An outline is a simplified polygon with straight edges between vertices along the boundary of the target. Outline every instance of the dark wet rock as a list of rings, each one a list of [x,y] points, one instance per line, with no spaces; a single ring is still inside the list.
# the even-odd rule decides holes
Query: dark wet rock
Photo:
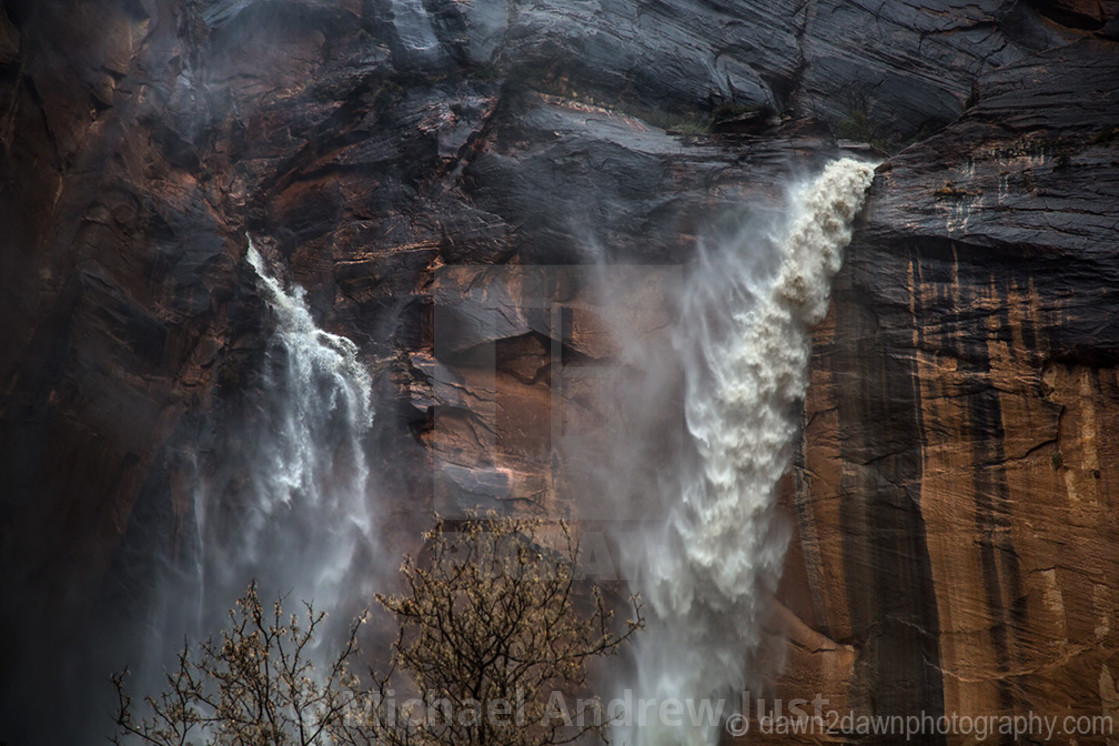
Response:
[[[452,464],[443,464],[440,475],[451,483],[445,486],[447,494],[457,501],[456,515],[468,509],[475,509],[480,505],[487,509],[496,508],[500,500],[510,497],[510,488],[508,474],[492,469],[470,469]]]

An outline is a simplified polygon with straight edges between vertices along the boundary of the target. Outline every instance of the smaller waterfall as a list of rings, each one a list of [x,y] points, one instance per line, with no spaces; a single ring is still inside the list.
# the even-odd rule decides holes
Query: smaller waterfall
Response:
[[[685,372],[685,416],[694,451],[664,494],[652,497],[664,520],[637,536],[619,539],[627,564],[639,570],[634,584],[645,598],[649,612],[649,632],[637,642],[635,697],[659,702],[734,697],[747,685],[746,661],[758,646],[764,596],[776,589],[788,537],[774,516],[774,487],[789,464],[789,448],[799,424],[798,403],[805,395],[810,351],[809,329],[826,314],[831,280],[842,262],[842,250],[851,239],[851,223],[873,178],[873,166],[845,158],[829,164],[820,177],[791,196],[784,226],[773,235],[743,235],[738,245],[705,246],[680,298],[683,315],[675,343]],[[684,721],[682,725],[648,722],[617,740],[647,746],[709,746],[719,741],[719,724]],[[776,264],[759,272],[755,255],[764,240],[775,250]],[[735,705],[727,705],[722,717],[730,715]]]
[[[178,651],[218,632],[228,624],[228,612],[253,579],[265,607],[283,595],[285,612],[303,615],[303,600],[330,615],[307,659],[319,668],[329,659],[335,638],[359,610],[370,605],[385,563],[377,561],[380,548],[365,441],[374,418],[370,374],[359,359],[355,342],[317,327],[300,286],[285,289],[250,240],[247,257],[274,328],[261,355],[247,355],[235,376],[244,387],[227,394],[222,416],[209,423],[210,432],[195,448],[178,455],[180,469],[193,483],[193,519],[175,539],[176,549],[157,559],[162,564],[142,627],[118,640],[114,629],[110,671],[126,663],[134,672],[129,685],[133,692],[149,696],[166,689],[165,668],[174,666]],[[104,733],[91,729],[90,737],[104,741]]]
[[[370,375],[358,358],[358,347],[347,338],[324,331],[315,324],[300,286],[287,290],[269,272],[261,255],[251,243],[246,258],[257,274],[257,284],[274,317],[275,325],[266,354],[261,393],[252,417],[241,434],[242,476],[218,496],[222,504],[202,506],[208,586],[204,604],[228,606],[229,594],[242,591],[251,577],[258,581],[263,599],[289,593],[291,602],[311,601],[321,610],[335,610],[344,599],[367,605],[371,599],[376,533],[369,503],[369,470],[363,440],[373,421]]]

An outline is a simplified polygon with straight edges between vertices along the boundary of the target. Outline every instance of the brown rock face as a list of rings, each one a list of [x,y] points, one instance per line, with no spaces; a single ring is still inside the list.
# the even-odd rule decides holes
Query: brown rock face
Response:
[[[1116,382],[1115,214],[1099,206],[1119,198],[1113,137],[1108,123],[1117,117],[1111,72],[1090,70],[1096,49],[1086,42],[981,80],[977,105],[947,130],[887,162],[835,289],[833,313],[818,330],[796,490],[790,490],[800,537],[789,558],[794,568],[803,561],[811,599],[796,599],[804,620],[836,642],[816,655],[820,672],[856,653],[850,684],[836,693],[857,710],[904,714],[939,705],[947,713],[1111,715],[1116,657],[1114,582],[1117,571],[1113,442],[1119,392]],[[1066,736],[1082,743],[1105,743],[1105,731]],[[791,688],[810,685],[812,673],[785,682]],[[1011,79],[1032,81],[1027,90],[1009,83]]]
[[[373,377],[377,421],[367,441],[391,568],[432,514],[481,505],[609,521],[614,506],[595,491],[623,466],[595,457],[624,452],[638,494],[658,464],[687,451],[679,402],[644,406],[634,348],[662,346],[675,313],[664,291],[695,257],[697,236],[734,235],[743,204],[755,217],[775,208],[787,176],[812,170],[841,149],[889,149],[815,341],[803,436],[780,494],[793,536],[765,653],[782,666],[770,690],[787,699],[825,694],[842,713],[1119,715],[1119,545],[1113,508],[1119,489],[1119,216],[1119,9],[1109,0],[974,3],[712,2],[368,0],[12,0],[0,6],[0,515],[0,743],[102,743],[107,674],[137,656],[136,635],[184,611],[152,592],[162,579],[190,577],[200,551],[194,495],[202,483],[219,505],[238,505],[253,441],[270,319],[244,259],[246,232],[306,295],[319,326],[354,340]],[[661,392],[680,386],[679,361],[655,370]],[[816,740],[896,743],[896,738],[833,733]],[[1055,742],[1106,743],[1100,733],[1055,735]],[[611,265],[647,268],[608,279]],[[920,743],[967,741],[926,733]]]

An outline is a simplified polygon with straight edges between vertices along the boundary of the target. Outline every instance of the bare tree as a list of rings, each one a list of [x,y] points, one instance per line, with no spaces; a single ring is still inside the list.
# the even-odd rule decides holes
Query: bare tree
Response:
[[[274,604],[270,615],[264,611],[254,581],[229,613],[230,623],[216,642],[212,637],[199,643],[195,655],[188,644],[179,652],[177,668],[166,675],[167,688],[159,695],[144,698],[150,715],[138,720],[125,686],[126,670],[111,677],[119,698],[116,721],[121,731],[112,741],[120,746],[128,735],[154,746],[185,746],[199,736],[214,746],[310,746],[329,743],[365,743],[340,740],[338,734],[346,734],[345,720],[364,706],[363,693],[348,665],[357,652],[357,633],[365,615],[354,621],[339,653],[323,672],[315,671],[307,654],[326,615],[306,603],[306,626],[301,625],[296,614],[285,618],[281,599]]]
[[[424,713],[406,712],[400,702],[388,703],[388,676],[378,679],[378,736],[391,745],[547,746],[574,741],[588,734],[604,736],[606,724],[598,698],[580,698],[582,707],[568,708],[565,695],[585,694],[590,658],[612,654],[644,624],[638,598],[627,599],[633,615],[616,628],[599,586],[580,582],[578,570],[579,544],[567,523],[492,518],[465,522],[453,533],[443,521],[426,535],[429,560],[421,565],[407,557],[402,568],[408,591],[400,596],[378,596],[378,601],[397,616],[401,628],[394,649],[394,665],[414,683]]]
[[[161,695],[145,698],[149,716],[137,720],[123,672],[112,677],[118,696],[116,745],[138,741],[155,746],[182,746],[197,742],[218,746],[365,746],[550,746],[605,733],[606,723],[599,701],[586,693],[589,659],[615,653],[644,623],[637,597],[627,599],[633,616],[617,626],[598,586],[582,582],[578,570],[579,543],[566,523],[491,518],[469,520],[452,532],[444,521],[426,535],[425,563],[406,558],[402,566],[405,594],[376,598],[401,624],[389,671],[362,682],[350,669],[358,653],[358,632],[365,615],[353,622],[339,652],[321,672],[314,669],[308,655],[324,616],[306,603],[306,623],[284,615],[281,598],[267,615],[252,583],[229,615],[230,623],[218,639],[184,647]],[[575,709],[567,708],[566,696],[579,696]]]

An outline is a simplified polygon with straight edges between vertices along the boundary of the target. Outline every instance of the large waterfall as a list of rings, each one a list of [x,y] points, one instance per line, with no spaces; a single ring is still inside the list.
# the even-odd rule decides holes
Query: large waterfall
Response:
[[[744,231],[737,240],[701,247],[698,263],[683,285],[675,347],[685,369],[684,408],[695,457],[685,460],[663,494],[651,496],[664,518],[649,529],[622,537],[620,550],[637,573],[631,580],[647,601],[650,630],[638,643],[633,697],[660,702],[670,699],[693,703],[685,712],[698,711],[701,699],[732,697],[749,684],[745,660],[758,646],[763,598],[776,588],[788,536],[775,517],[774,490],[789,461],[789,447],[798,427],[798,404],[805,394],[810,350],[809,329],[826,314],[831,281],[842,262],[842,250],[851,239],[851,222],[861,208],[873,175],[873,166],[845,158],[831,163],[818,178],[790,194],[785,219],[769,230]],[[718,742],[719,723],[664,723],[655,718],[629,724],[619,741],[654,746],[702,746]]]

